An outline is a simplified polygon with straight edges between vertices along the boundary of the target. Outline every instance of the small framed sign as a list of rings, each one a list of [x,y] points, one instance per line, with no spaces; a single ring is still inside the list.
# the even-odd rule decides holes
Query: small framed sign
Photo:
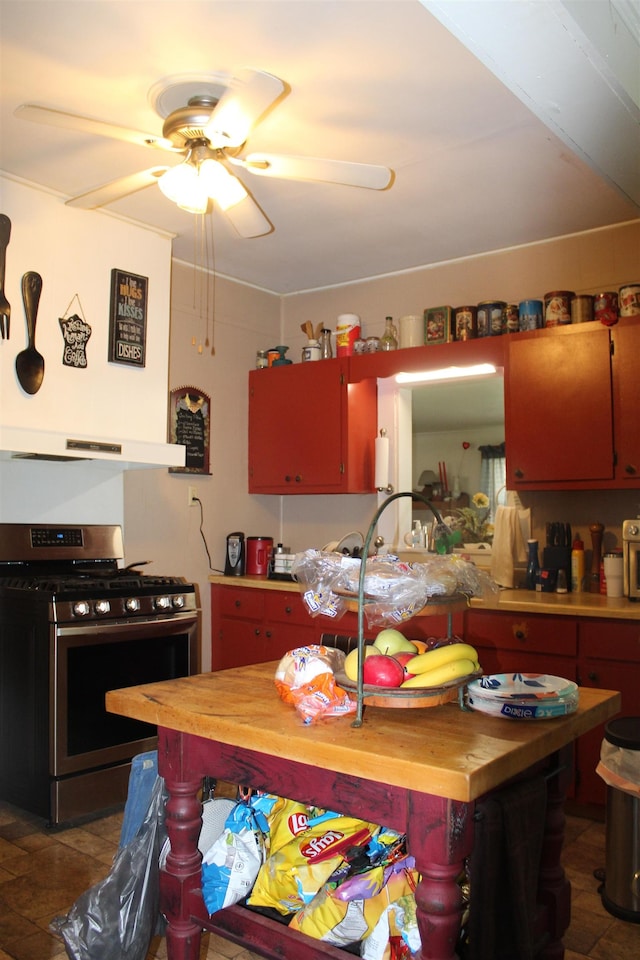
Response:
[[[148,278],[113,268],[111,275],[110,323],[109,330],[109,361],[141,367],[145,366],[148,286]]]
[[[209,474],[210,420],[211,398],[203,391],[190,385],[172,390],[170,396],[170,416],[169,443],[185,445],[185,467],[170,467],[168,472]]]

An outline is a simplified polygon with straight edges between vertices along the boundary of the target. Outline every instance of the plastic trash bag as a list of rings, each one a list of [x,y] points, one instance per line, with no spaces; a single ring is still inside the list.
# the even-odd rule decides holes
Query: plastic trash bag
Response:
[[[118,851],[109,875],[80,896],[67,915],[54,918],[50,925],[51,931],[63,937],[68,957],[72,960],[145,960],[153,936],[164,931],[164,922],[159,911],[159,855],[165,839],[165,795],[163,778],[157,776],[153,789],[150,803],[143,821],[133,839]]]
[[[640,750],[629,749],[618,746],[604,739],[601,745],[600,760],[596,768],[596,772],[608,786],[615,788],[636,798],[640,798]]]
[[[157,750],[136,755],[132,760],[127,793],[119,842],[119,847],[123,849],[134,837],[143,821],[149,806],[158,773],[158,757]]]

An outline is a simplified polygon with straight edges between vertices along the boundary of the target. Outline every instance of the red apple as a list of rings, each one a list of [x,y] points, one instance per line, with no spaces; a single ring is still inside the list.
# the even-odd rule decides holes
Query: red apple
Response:
[[[365,659],[363,667],[363,679],[364,683],[383,687],[397,687],[401,685],[405,679],[403,666],[393,657],[382,654],[369,656]]]
[[[404,671],[405,679],[412,675],[410,668],[410,661],[415,658],[416,654],[407,652],[395,654],[394,657],[402,666]]]

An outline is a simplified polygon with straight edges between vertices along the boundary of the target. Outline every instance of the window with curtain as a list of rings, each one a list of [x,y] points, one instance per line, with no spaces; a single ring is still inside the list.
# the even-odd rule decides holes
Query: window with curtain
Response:
[[[480,490],[487,495],[490,502],[490,519],[493,523],[498,504],[506,505],[506,469],[505,442],[495,445],[484,445],[479,447],[481,458]]]

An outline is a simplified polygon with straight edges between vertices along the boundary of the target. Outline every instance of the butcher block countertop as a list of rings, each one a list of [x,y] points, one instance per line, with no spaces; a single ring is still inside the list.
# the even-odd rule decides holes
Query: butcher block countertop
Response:
[[[620,708],[620,694],[610,691],[581,687],[578,711],[568,717],[525,721],[504,719],[461,709],[456,703],[421,709],[393,709],[365,706],[363,726],[354,729],[351,715],[305,726],[294,708],[280,700],[274,684],[276,661],[111,691],[106,694],[106,710],[177,731],[354,776],[467,802],[476,798],[531,766],[616,714]]]
[[[604,595],[581,592],[562,594],[537,592],[520,589],[502,589],[498,593],[479,598],[472,598],[469,605],[474,609],[482,609],[507,613],[546,614],[565,616],[628,620],[640,620],[640,603],[631,601],[627,598],[610,598]],[[300,592],[299,584],[288,581],[271,580],[266,577],[210,575],[209,582],[220,585]]]

